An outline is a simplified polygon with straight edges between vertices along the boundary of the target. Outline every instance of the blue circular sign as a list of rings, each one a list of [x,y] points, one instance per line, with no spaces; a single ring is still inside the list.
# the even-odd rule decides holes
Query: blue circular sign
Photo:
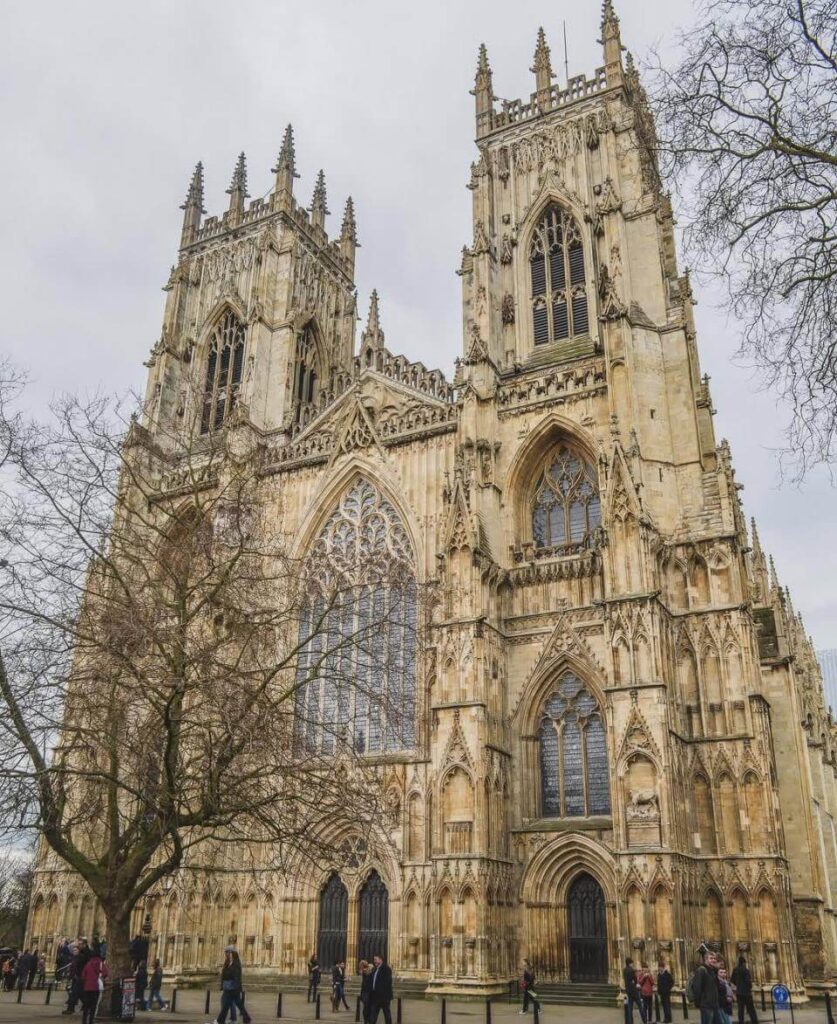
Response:
[[[785,986],[780,984],[774,986],[772,989],[773,1002],[779,1005],[784,1005],[789,1003],[790,997],[789,989]]]

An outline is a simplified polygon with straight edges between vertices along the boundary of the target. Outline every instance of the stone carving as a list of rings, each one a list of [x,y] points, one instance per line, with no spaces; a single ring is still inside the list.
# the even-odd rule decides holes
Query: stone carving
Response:
[[[502,237],[500,256],[500,262],[506,265],[511,264],[513,259],[513,249],[515,242],[513,235],[509,233],[504,233]]]
[[[502,322],[505,324],[513,324],[515,321],[515,304],[513,295],[508,293],[503,297],[501,309]]]
[[[472,250],[474,255],[481,255],[491,252],[491,244],[483,220],[477,220],[475,225],[474,236],[474,242]]]

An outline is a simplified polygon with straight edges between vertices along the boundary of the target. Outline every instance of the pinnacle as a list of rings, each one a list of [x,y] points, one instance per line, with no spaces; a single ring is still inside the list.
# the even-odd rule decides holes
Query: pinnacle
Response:
[[[379,297],[376,289],[373,289],[370,299],[370,305],[367,320],[367,331],[371,331],[378,332],[380,329],[379,314]]]
[[[479,48],[478,65],[478,73],[490,73],[491,71],[488,58],[487,49],[485,43],[481,43]]]
[[[190,207],[197,207],[202,214],[206,212],[203,208],[204,187],[203,170],[203,165],[201,160],[195,166],[185,200],[180,208],[185,210]]]
[[[552,79],[551,60],[551,52],[546,40],[545,32],[541,25],[538,30],[533,67],[530,69],[533,73],[544,72]]]
[[[244,151],[239,154],[227,194],[231,195],[235,192],[241,193],[243,199],[248,197],[247,188],[247,180],[246,159]]]
[[[330,212],[327,208],[327,198],[324,172],[321,168],[318,173],[312,199],[312,203],[310,209],[313,211],[321,211],[324,215]]]
[[[346,201],[341,229],[341,239],[349,240],[357,246],[356,225],[353,200],[350,195]]]
[[[603,0],[601,26],[603,34],[607,27],[614,27],[618,32],[619,26],[619,20],[614,8],[612,0]]]
[[[289,123],[285,130],[281,147],[277,160],[276,166],[271,169],[271,173],[278,173],[286,168],[291,171],[292,176],[297,177],[295,166],[295,150],[292,125]]]

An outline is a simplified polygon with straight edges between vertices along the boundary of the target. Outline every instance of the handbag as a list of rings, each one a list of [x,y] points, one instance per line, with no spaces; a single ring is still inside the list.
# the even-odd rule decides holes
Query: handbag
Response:
[[[236,988],[236,983],[234,979],[229,978],[222,981],[222,990],[227,991],[234,991]]]

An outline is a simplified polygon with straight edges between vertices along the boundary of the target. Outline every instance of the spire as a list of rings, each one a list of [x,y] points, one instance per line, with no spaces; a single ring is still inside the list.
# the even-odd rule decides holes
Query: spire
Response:
[[[751,520],[752,545],[754,553],[760,560],[763,556],[762,549],[755,519],[754,516]]]
[[[621,58],[622,47],[619,20],[615,12],[612,0],[603,0],[601,27],[601,38],[600,42],[603,47],[605,68],[608,85],[620,84],[623,73]]]
[[[356,250],[359,246],[357,239],[356,224],[353,201],[350,195],[346,201],[340,236],[340,249],[343,257],[350,263],[353,277]]]
[[[366,329],[363,331],[361,339],[361,348],[364,349],[368,346],[377,349],[383,348],[385,338],[384,333],[380,326],[378,296],[377,290],[373,290],[370,299],[370,303]]]
[[[324,173],[321,168],[318,173],[310,207],[312,223],[317,226],[324,229],[325,216],[331,212],[327,209],[327,199]]]
[[[275,167],[270,170],[276,175],[275,188],[276,193],[284,192],[292,193],[293,187],[293,179],[299,177],[296,171],[295,160],[295,151],[292,125],[288,124],[285,130],[281,147]]]
[[[536,76],[536,90],[539,102],[542,107],[547,105],[548,95],[552,80],[555,76],[552,71],[551,64],[550,49],[546,41],[544,30],[541,26],[538,32],[533,65],[530,69]]]
[[[200,227],[201,217],[206,211],[203,206],[204,192],[203,165],[200,160],[194,169],[184,203],[180,207],[184,212],[181,240],[181,247],[190,244],[195,238]]]
[[[470,94],[475,96],[476,104],[477,134],[490,130],[493,111],[493,91],[492,72],[489,64],[486,46],[482,43],[479,50],[478,63],[474,88]]]
[[[231,222],[239,223],[244,210],[244,201],[248,197],[247,184],[246,158],[243,150],[238,157],[227,193],[230,197],[229,213]]]
[[[769,557],[769,568],[771,589],[778,591],[780,590],[775,564],[771,554]]]

